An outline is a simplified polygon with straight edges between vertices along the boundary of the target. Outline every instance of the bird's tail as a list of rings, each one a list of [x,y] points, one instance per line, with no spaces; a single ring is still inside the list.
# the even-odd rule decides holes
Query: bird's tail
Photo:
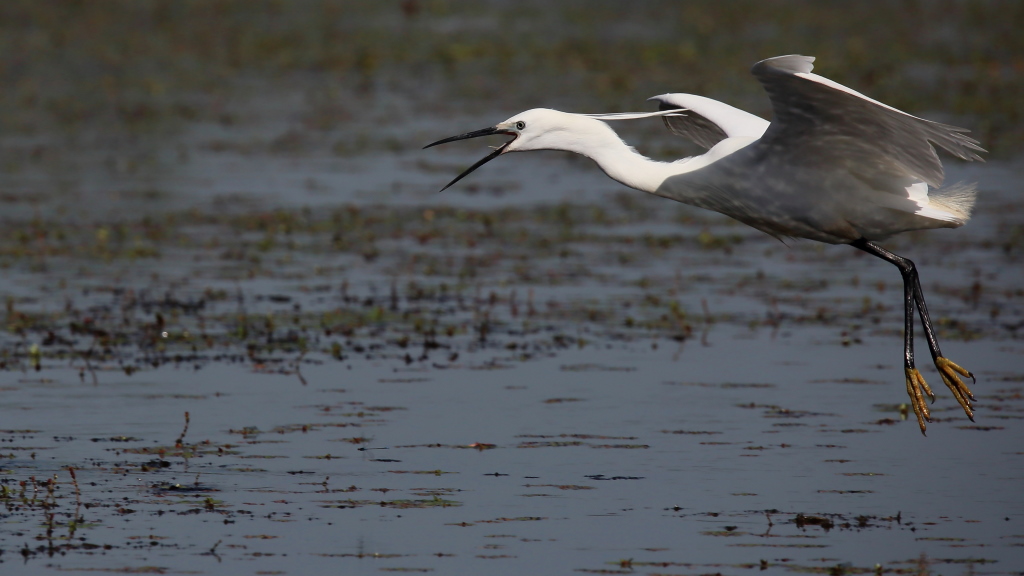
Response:
[[[959,182],[942,188],[930,190],[928,195],[929,205],[949,213],[961,225],[969,219],[975,203],[977,194],[977,186],[973,183]]]

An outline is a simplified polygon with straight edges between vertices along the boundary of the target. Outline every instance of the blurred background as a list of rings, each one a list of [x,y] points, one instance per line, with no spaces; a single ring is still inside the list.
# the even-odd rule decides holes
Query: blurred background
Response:
[[[650,95],[670,91],[700,92],[765,114],[764,98],[746,73],[752,63],[775,54],[800,53],[818,56],[820,71],[896,107],[970,124],[996,154],[1006,154],[1021,143],[1019,96],[1022,92],[1024,8],[1018,2],[956,1],[875,1],[848,3],[735,1],[726,3],[647,2],[627,7],[618,2],[462,2],[447,0],[363,1],[72,1],[38,2],[11,0],[0,7],[3,128],[5,136],[94,130],[115,134],[174,129],[191,122],[240,123],[236,108],[271,95],[302,97],[281,107],[304,120],[297,128],[315,131],[341,130],[354,116],[389,113],[397,125],[441,113],[494,112],[538,107],[609,110],[637,108]]]
[[[448,173],[418,178],[438,153],[420,153],[420,146],[439,137],[493,124],[520,110],[543,106],[583,113],[650,109],[644,99],[665,92],[691,92],[715,98],[769,117],[768,99],[747,71],[754,62],[773,55],[797,53],[817,56],[816,71],[898,108],[936,120],[969,127],[995,159],[1014,159],[1024,143],[1020,104],[1024,86],[1024,4],[1010,1],[871,1],[851,3],[785,1],[677,2],[588,2],[407,0],[401,1],[53,1],[11,0],[0,4],[0,183],[6,196],[37,203],[54,194],[80,193],[98,187],[127,196],[188,193],[201,199],[227,193],[263,193],[279,201],[305,186],[324,186],[323,201],[350,200],[358,190],[380,200],[400,186],[439,188]],[[356,176],[317,178],[317,166],[304,166],[308,179],[276,162],[281,158],[366,159],[371,165],[355,167]],[[685,148],[651,121],[641,141],[652,156],[670,156]],[[220,177],[233,161],[237,175],[230,183]],[[276,176],[264,175],[265,161],[273,165]]]

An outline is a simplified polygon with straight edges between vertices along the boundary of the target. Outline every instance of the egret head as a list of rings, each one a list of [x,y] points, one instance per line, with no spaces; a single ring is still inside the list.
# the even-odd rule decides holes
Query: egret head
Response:
[[[674,116],[681,110],[669,110],[641,113],[583,114],[567,113],[549,109],[538,108],[522,112],[494,126],[443,139],[425,146],[426,148],[454,141],[492,135],[504,135],[513,137],[463,172],[442,189],[446,189],[489,161],[507,152],[542,150],[560,150],[573,152],[591,157],[595,151],[605,144],[614,142],[621,145],[621,141],[606,121],[629,120],[662,116]]]
[[[443,188],[442,192],[484,164],[507,152],[549,149],[566,149],[560,143],[559,135],[566,134],[575,115],[547,109],[533,109],[518,114],[492,127],[482,129],[439,140],[424,147],[426,148],[454,141],[493,135],[504,135],[513,137],[463,172]]]

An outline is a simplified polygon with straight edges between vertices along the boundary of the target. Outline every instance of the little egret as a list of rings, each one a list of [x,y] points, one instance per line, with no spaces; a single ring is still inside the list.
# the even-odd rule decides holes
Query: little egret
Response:
[[[440,140],[426,147],[494,134],[513,137],[448,183],[448,188],[484,164],[504,153],[539,150],[565,150],[591,158],[609,177],[631,188],[724,214],[777,238],[804,238],[832,244],[847,244],[899,267],[904,283],[904,362],[906,389],[923,434],[931,415],[923,396],[935,396],[915,365],[913,343],[915,306],[919,314],[932,359],[941,377],[971,421],[973,394],[961,378],[975,376],[941,354],[914,263],[878,246],[873,242],[910,230],[959,227],[969,219],[976,193],[974,185],[942,186],[944,172],[934,144],[964,160],[980,160],[981,146],[963,129],[914,117],[812,72],[814,57],[790,55],[762,60],[751,71],[768,93],[773,111],[772,123],[715,100],[688,94],[666,94],[654,97],[661,110],[653,113],[575,114],[546,109],[530,109],[494,126]],[[660,162],[644,157],[622,141],[606,122],[661,116],[670,131],[708,149],[707,153],[673,162]]]

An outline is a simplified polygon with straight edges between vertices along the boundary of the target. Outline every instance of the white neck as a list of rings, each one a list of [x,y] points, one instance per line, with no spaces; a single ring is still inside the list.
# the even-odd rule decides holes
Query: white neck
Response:
[[[689,186],[683,181],[688,179],[673,178],[699,170],[756,140],[756,138],[727,138],[704,154],[674,162],[659,162],[643,156],[622,141],[616,133],[603,121],[577,116],[573,120],[573,138],[561,140],[559,148],[591,158],[609,177],[631,188],[688,203],[701,206],[705,195],[702,191]]]
[[[686,163],[677,164],[655,161],[643,156],[622,141],[616,133],[604,122],[580,116],[574,115],[573,122],[572,138],[560,140],[558,148],[590,158],[611,178],[629,187],[654,194],[667,178],[685,171],[684,167]]]
[[[705,182],[707,173],[700,170],[757,140],[758,137],[731,137],[724,139],[704,154],[672,162],[655,161],[643,156],[622,141],[607,123],[598,118],[546,109],[534,109],[512,118],[507,123],[532,125],[534,131],[528,131],[508,144],[505,151],[510,152],[537,150],[559,150],[572,152],[592,159],[611,178],[629,187],[689,204],[720,211],[722,191],[716,186]],[[609,115],[612,119],[620,119],[661,114],[662,113]]]

